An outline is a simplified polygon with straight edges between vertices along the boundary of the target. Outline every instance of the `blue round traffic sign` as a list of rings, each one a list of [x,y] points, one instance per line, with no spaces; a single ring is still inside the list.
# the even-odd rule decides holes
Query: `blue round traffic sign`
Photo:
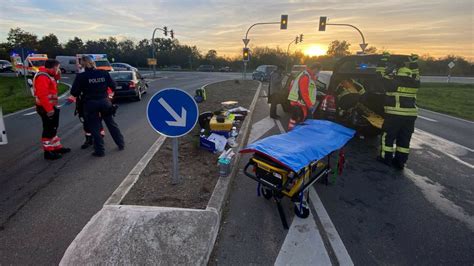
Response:
[[[176,88],[166,88],[154,94],[148,103],[147,108],[147,116],[149,123],[153,129],[159,133],[168,137],[179,137],[184,135],[191,131],[196,124],[198,117],[198,107],[193,97],[183,90]]]

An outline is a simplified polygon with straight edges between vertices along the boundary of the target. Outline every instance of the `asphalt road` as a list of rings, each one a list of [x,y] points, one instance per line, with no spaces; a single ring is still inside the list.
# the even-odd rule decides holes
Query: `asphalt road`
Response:
[[[316,191],[349,255],[355,265],[411,265],[415,264],[430,265],[474,265],[474,153],[474,123],[421,109],[411,144],[410,159],[404,171],[398,171],[375,161],[379,145],[379,138],[354,138],[346,147],[346,165],[343,175],[338,178],[335,185],[315,184]],[[313,248],[303,254],[305,240],[301,238],[295,245],[301,245],[292,253],[287,251],[284,243],[295,236],[294,232],[283,230],[274,204],[256,196],[256,183],[240,173],[236,178],[231,191],[218,241],[211,258],[211,265],[244,264],[257,264],[270,265],[283,256],[292,256],[296,266],[300,257],[314,256],[318,249],[318,243],[311,243]],[[264,131],[258,138],[280,133],[276,125],[264,123],[268,111],[257,111],[253,123]],[[327,240],[335,236],[324,237],[326,226],[313,208],[316,223],[332,263],[336,263],[335,249],[330,247]],[[285,129],[289,118],[280,108],[281,123]],[[287,215],[292,213],[291,205],[285,205]]]
[[[94,214],[101,209],[102,205],[158,137],[148,124],[145,113],[147,101],[153,93],[167,87],[177,87],[192,93],[197,88],[207,83],[241,77],[238,73],[202,73],[158,72],[159,79],[150,80],[148,93],[141,102],[121,101],[116,120],[125,138],[126,146],[125,151],[118,151],[109,135],[105,136],[106,156],[102,158],[91,157],[92,150],[81,150],[80,146],[84,139],[82,127],[77,118],[73,116],[74,105],[66,105],[61,108],[59,135],[64,145],[73,149],[60,160],[52,162],[43,160],[40,143],[41,125],[39,117],[31,109],[5,117],[5,121],[9,143],[0,147],[0,212],[0,264],[57,264],[70,243]],[[73,75],[65,75],[63,81],[72,83]]]

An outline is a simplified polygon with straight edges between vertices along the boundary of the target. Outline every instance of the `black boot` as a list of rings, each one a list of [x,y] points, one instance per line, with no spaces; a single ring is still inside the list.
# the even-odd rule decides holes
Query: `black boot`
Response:
[[[93,144],[92,136],[87,136],[86,134],[86,138],[84,144],[81,145],[81,149],[86,149]]]
[[[62,147],[62,148],[55,151],[56,152],[62,154],[68,153],[72,150],[69,148]]]
[[[56,160],[61,158],[62,156],[62,155],[56,152],[46,151],[44,153],[44,159],[49,160]]]

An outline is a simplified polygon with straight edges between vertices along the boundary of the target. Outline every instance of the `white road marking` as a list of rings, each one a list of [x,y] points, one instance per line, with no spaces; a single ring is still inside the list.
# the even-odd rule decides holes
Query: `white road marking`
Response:
[[[23,114],[23,116],[29,116],[37,113],[38,112],[34,111],[32,112],[31,112]]]
[[[354,264],[343,242],[338,233],[327,212],[315,189],[312,186],[309,190],[310,201],[316,211],[317,216],[319,219],[327,235],[328,239],[338,261],[339,265],[354,265]]]
[[[474,170],[474,165],[471,164],[459,158],[459,157],[468,155],[469,152],[474,152],[474,149],[469,148],[464,146],[442,138],[416,128],[412,136],[412,140],[410,144],[412,149],[422,149],[424,144],[429,147],[438,151],[453,159],[462,164]]]
[[[273,119],[267,116],[263,119],[253,124],[251,130],[250,135],[248,141],[249,144],[254,142],[259,139],[271,129],[275,126],[275,123]]]
[[[297,217],[294,218],[288,232],[274,265],[280,266],[281,265],[332,265],[327,251],[326,250],[325,246],[312,214],[310,214],[305,220]]]
[[[416,186],[420,188],[422,192],[426,199],[430,202],[439,210],[446,215],[453,218],[458,220],[466,224],[470,229],[470,230],[474,231],[474,217],[465,212],[463,208],[457,205],[444,196],[442,193],[445,188],[440,184],[428,178],[428,177],[415,174],[411,169],[405,168],[404,173],[407,177],[413,181]]]
[[[275,121],[281,133],[284,133],[285,132],[284,128],[281,123],[280,120],[276,119]]]
[[[318,217],[327,236],[333,251],[334,251],[336,258],[338,261],[339,265],[350,266],[354,265],[354,264],[343,242],[338,233],[327,212],[314,187],[309,188],[309,194],[310,202],[313,206],[316,212],[316,216]],[[279,129],[282,134],[286,132],[281,124],[279,120],[277,120],[277,124]],[[292,237],[289,231],[285,239],[285,243],[287,237]],[[293,226],[294,220],[290,227],[290,231]],[[311,216],[312,220],[315,218]]]
[[[432,122],[439,122],[437,120],[426,117],[419,115],[418,114],[418,118],[419,118]]]
[[[421,108],[418,108],[426,112],[434,113],[434,114],[446,117],[457,120],[468,123],[473,124],[474,124],[474,121],[470,121],[465,119],[460,118],[445,114],[436,112]]]

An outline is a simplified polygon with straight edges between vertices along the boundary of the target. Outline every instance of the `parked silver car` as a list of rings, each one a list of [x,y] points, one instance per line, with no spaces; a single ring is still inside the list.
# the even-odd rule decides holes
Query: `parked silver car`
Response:
[[[138,71],[138,69],[126,63],[112,63],[111,65],[115,71]]]

